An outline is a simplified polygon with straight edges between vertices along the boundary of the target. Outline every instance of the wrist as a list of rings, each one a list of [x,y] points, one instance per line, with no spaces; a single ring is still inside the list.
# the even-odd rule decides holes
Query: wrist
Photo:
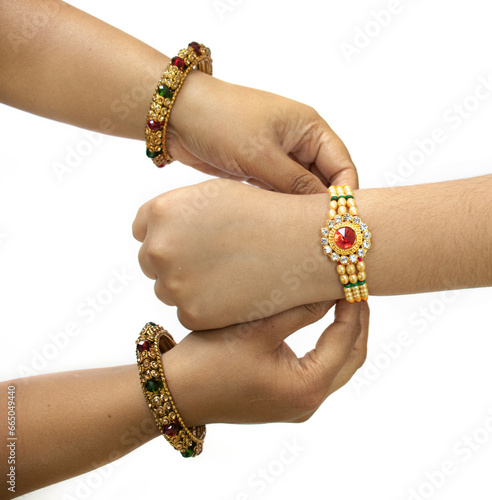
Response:
[[[185,143],[187,138],[195,132],[201,133],[204,129],[204,125],[207,129],[211,122],[210,111],[215,107],[210,102],[217,86],[222,82],[205,73],[194,69],[187,77],[176,100],[170,115],[167,130],[167,143],[171,154],[179,161],[179,149],[178,145]]]
[[[329,207],[330,197],[328,193],[296,197],[303,202],[304,208],[300,211],[300,217],[298,222],[302,236],[301,240],[304,250],[304,254],[300,262],[300,266],[305,273],[309,275],[309,279],[304,280],[303,292],[304,303],[310,303],[340,299],[344,296],[338,277],[334,263],[330,261],[324,253],[320,244],[320,228],[325,225]]]
[[[161,355],[161,360],[169,390],[171,393],[175,404],[183,420],[188,427],[192,427],[208,423],[201,413],[201,407],[199,399],[200,394],[199,385],[196,380],[192,380],[191,371],[186,359],[182,359],[182,354],[179,345]]]

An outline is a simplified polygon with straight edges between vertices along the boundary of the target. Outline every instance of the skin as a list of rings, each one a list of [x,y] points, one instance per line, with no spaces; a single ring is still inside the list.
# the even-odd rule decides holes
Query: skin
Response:
[[[153,92],[169,58],[131,36],[59,0],[0,0],[0,102],[51,119],[100,132],[143,141],[147,113]],[[328,394],[344,384],[362,362],[367,338],[367,311],[361,316],[360,309],[340,305],[335,322],[321,337],[314,351],[299,361],[282,340],[294,330],[323,316],[328,305],[298,309],[268,321],[200,335],[192,333],[164,358],[169,385],[186,423],[229,422],[304,421]],[[300,194],[324,191],[327,182],[358,182],[355,167],[343,143],[313,108],[273,94],[236,86],[194,71],[187,77],[171,114],[166,137],[168,149],[175,159],[210,174],[244,180],[269,189]],[[18,494],[76,475],[114,459],[112,453],[121,456],[157,434],[142,435],[138,431],[149,416],[136,379],[134,366],[49,375],[4,383],[3,388],[14,382],[18,390],[18,456],[24,458],[18,465]],[[296,400],[285,388],[285,379],[297,383]],[[121,441],[124,434],[137,429],[137,438]],[[191,358],[201,371],[184,370]],[[2,449],[0,457],[4,468],[6,449]],[[265,379],[257,378],[265,369]],[[113,387],[110,395],[103,387]]]
[[[301,358],[297,357],[284,341],[291,333],[322,318],[332,304],[322,303],[294,309],[267,319],[240,326],[204,332],[193,332],[176,346],[162,356],[167,382],[181,416],[188,426],[217,422],[240,423],[258,423],[280,421],[305,422],[329,395],[344,385],[362,364],[366,356],[369,308],[341,301],[336,305],[335,320],[320,336],[314,349]],[[7,486],[2,486],[2,498],[11,498],[102,466],[119,458],[159,435],[143,396],[136,365],[123,366],[43,375],[0,383],[0,414],[7,415],[7,387],[13,385],[16,389],[16,493],[7,497]],[[8,470],[8,448],[3,445],[0,449],[0,472],[4,478]],[[6,442],[7,425],[3,425],[2,440]]]
[[[42,116],[103,133],[141,140],[151,97],[169,58],[138,40],[59,0],[0,0],[0,58],[2,65],[0,80],[0,102]],[[242,369],[235,385],[237,365],[231,363],[230,344],[224,343],[224,331],[190,335],[167,355],[165,362],[171,390],[188,425],[215,421],[256,422],[273,420],[300,421],[307,418],[327,395],[345,383],[362,361],[367,337],[367,311],[360,318],[360,308],[341,303],[335,323],[322,335],[314,352],[299,361],[283,342],[284,337],[301,326],[322,316],[327,306],[298,309],[252,327],[252,334],[240,334],[235,357],[250,364]],[[300,194],[323,192],[329,183],[357,183],[356,170],[345,146],[327,124],[312,108],[279,96],[230,84],[193,71],[187,79],[172,111],[167,134],[168,149],[175,159],[210,174],[244,180],[269,189]],[[135,376],[127,366],[66,374],[56,374],[15,381],[18,390],[19,456],[27,457],[18,467],[18,492],[23,493],[83,472],[113,459],[110,453],[124,454],[156,434],[121,442],[128,429],[139,429],[148,416]],[[210,393],[196,389],[205,380],[183,370],[184,361],[192,358],[208,377]],[[284,381],[294,378],[298,382],[295,401],[285,390]],[[253,366],[259,371],[269,365],[268,380],[255,379],[250,371]],[[215,367],[222,362],[224,367],[218,380]],[[87,403],[87,411],[80,412],[80,401]],[[110,396],[102,387],[112,386]]]
[[[0,60],[3,64],[0,79],[0,102],[46,117],[103,133],[143,140],[147,113],[156,85],[170,59],[137,39],[63,2],[56,0],[0,0]],[[187,78],[172,110],[166,136],[169,152],[177,160],[212,175],[250,181],[255,184],[282,192],[303,194],[321,192],[328,183],[347,183],[357,187],[357,173],[346,147],[324,120],[311,107],[270,93],[227,83],[194,70]]]
[[[216,328],[274,314],[302,304],[341,298],[344,294],[334,264],[322,253],[320,229],[324,225],[329,204],[329,194],[297,197],[265,191],[231,181],[215,180],[205,183],[166,193],[145,204],[139,211],[133,225],[134,236],[142,242],[139,258],[143,272],[155,281],[156,295],[167,304],[177,306],[180,320],[189,329]],[[492,266],[477,265],[482,256],[490,255],[492,247],[492,197],[492,175],[427,185],[353,191],[362,219],[370,228],[372,246],[365,259],[369,294],[393,295],[487,286],[492,286]]]

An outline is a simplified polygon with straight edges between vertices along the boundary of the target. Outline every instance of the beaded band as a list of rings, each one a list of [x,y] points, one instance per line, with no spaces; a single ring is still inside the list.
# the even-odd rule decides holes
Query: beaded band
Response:
[[[334,262],[338,262],[337,272],[344,289],[345,298],[349,302],[368,300],[368,290],[366,282],[366,268],[363,258],[371,246],[371,235],[366,224],[360,219],[351,188],[347,186],[329,186],[330,202],[330,208],[326,225],[321,230],[322,237],[321,242],[324,252]]]
[[[149,321],[142,330],[136,342],[136,352],[141,384],[146,400],[161,433],[170,444],[186,458],[199,455],[202,451],[206,430],[205,426],[200,426],[188,428],[183,421],[175,405],[167,384],[161,360],[161,354],[173,348],[176,344],[172,336],[159,325]]]
[[[188,47],[179,51],[178,56],[172,58],[160,80],[152,98],[147,118],[145,134],[146,140],[146,154],[154,163],[158,167],[162,167],[174,161],[168,152],[166,147],[165,136],[170,114],[178,93],[191,70],[195,68],[210,75],[212,74],[212,62],[210,49],[203,45],[196,42],[191,42]]]

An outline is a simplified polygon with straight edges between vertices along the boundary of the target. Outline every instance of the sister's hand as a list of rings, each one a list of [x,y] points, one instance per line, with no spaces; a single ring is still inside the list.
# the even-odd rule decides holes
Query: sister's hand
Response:
[[[167,135],[167,145],[172,157],[210,175],[246,180],[258,185],[286,193],[308,194],[325,191],[325,184],[348,184],[356,189],[358,183],[356,169],[344,144],[317,112],[309,106],[271,93],[227,83],[196,71],[190,74],[181,91],[171,114]]]
[[[269,318],[218,330],[191,333],[163,356],[163,363],[168,385],[185,424],[192,426],[210,423],[237,423],[302,422],[308,419],[328,396],[348,382],[365,360],[367,345],[369,310],[366,304],[350,304],[342,299],[336,305],[334,322],[320,336],[314,349],[301,358],[297,357],[284,340],[295,331],[320,319],[332,304],[320,303],[294,309]]]

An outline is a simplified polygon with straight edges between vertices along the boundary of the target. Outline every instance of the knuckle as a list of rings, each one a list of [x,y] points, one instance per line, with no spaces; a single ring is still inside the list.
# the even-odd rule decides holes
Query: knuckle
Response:
[[[307,171],[300,173],[296,173],[296,175],[292,177],[289,182],[289,189],[290,193],[305,194],[315,194],[319,193],[319,188],[318,179],[314,175]]]
[[[367,345],[364,346],[364,347],[357,351],[357,362],[358,368],[361,368],[365,362],[367,358]]]
[[[191,304],[188,302],[185,307],[178,307],[177,315],[180,322],[184,327],[192,331],[195,330],[200,330],[204,323],[204,317],[201,313],[201,308],[195,304]]]
[[[317,111],[316,109],[309,105],[304,105],[304,108],[305,114],[311,121],[316,122],[320,121],[324,122],[320,115]]]
[[[155,292],[157,296],[160,300],[168,305],[180,305],[183,301],[183,285],[182,281],[179,277],[172,275],[167,275],[169,276],[160,277],[156,280],[155,287]]]
[[[159,218],[162,214],[166,212],[167,205],[168,205],[166,197],[162,196],[159,196],[150,201],[148,207],[148,213],[150,218]]]
[[[329,308],[328,304],[325,302],[319,302],[317,303],[305,304],[303,307],[312,318],[313,322],[318,320],[322,318],[327,312]]]
[[[152,265],[156,266],[156,268],[158,264],[159,269],[162,269],[162,262],[167,260],[167,247],[162,240],[153,239],[148,242],[143,251],[144,254]]]
[[[293,406],[297,415],[304,416],[309,413],[310,414],[314,413],[324,401],[325,393],[320,384],[313,382],[314,381],[308,382],[307,380],[297,392],[292,399],[291,403]]]
[[[315,411],[309,411],[309,412],[299,417],[295,420],[294,419],[293,423],[304,423],[306,422],[314,415]]]
[[[159,300],[165,304],[170,306],[174,305],[173,301],[171,299],[167,289],[165,286],[163,286],[162,280],[157,279],[154,285],[154,290],[155,294]]]

